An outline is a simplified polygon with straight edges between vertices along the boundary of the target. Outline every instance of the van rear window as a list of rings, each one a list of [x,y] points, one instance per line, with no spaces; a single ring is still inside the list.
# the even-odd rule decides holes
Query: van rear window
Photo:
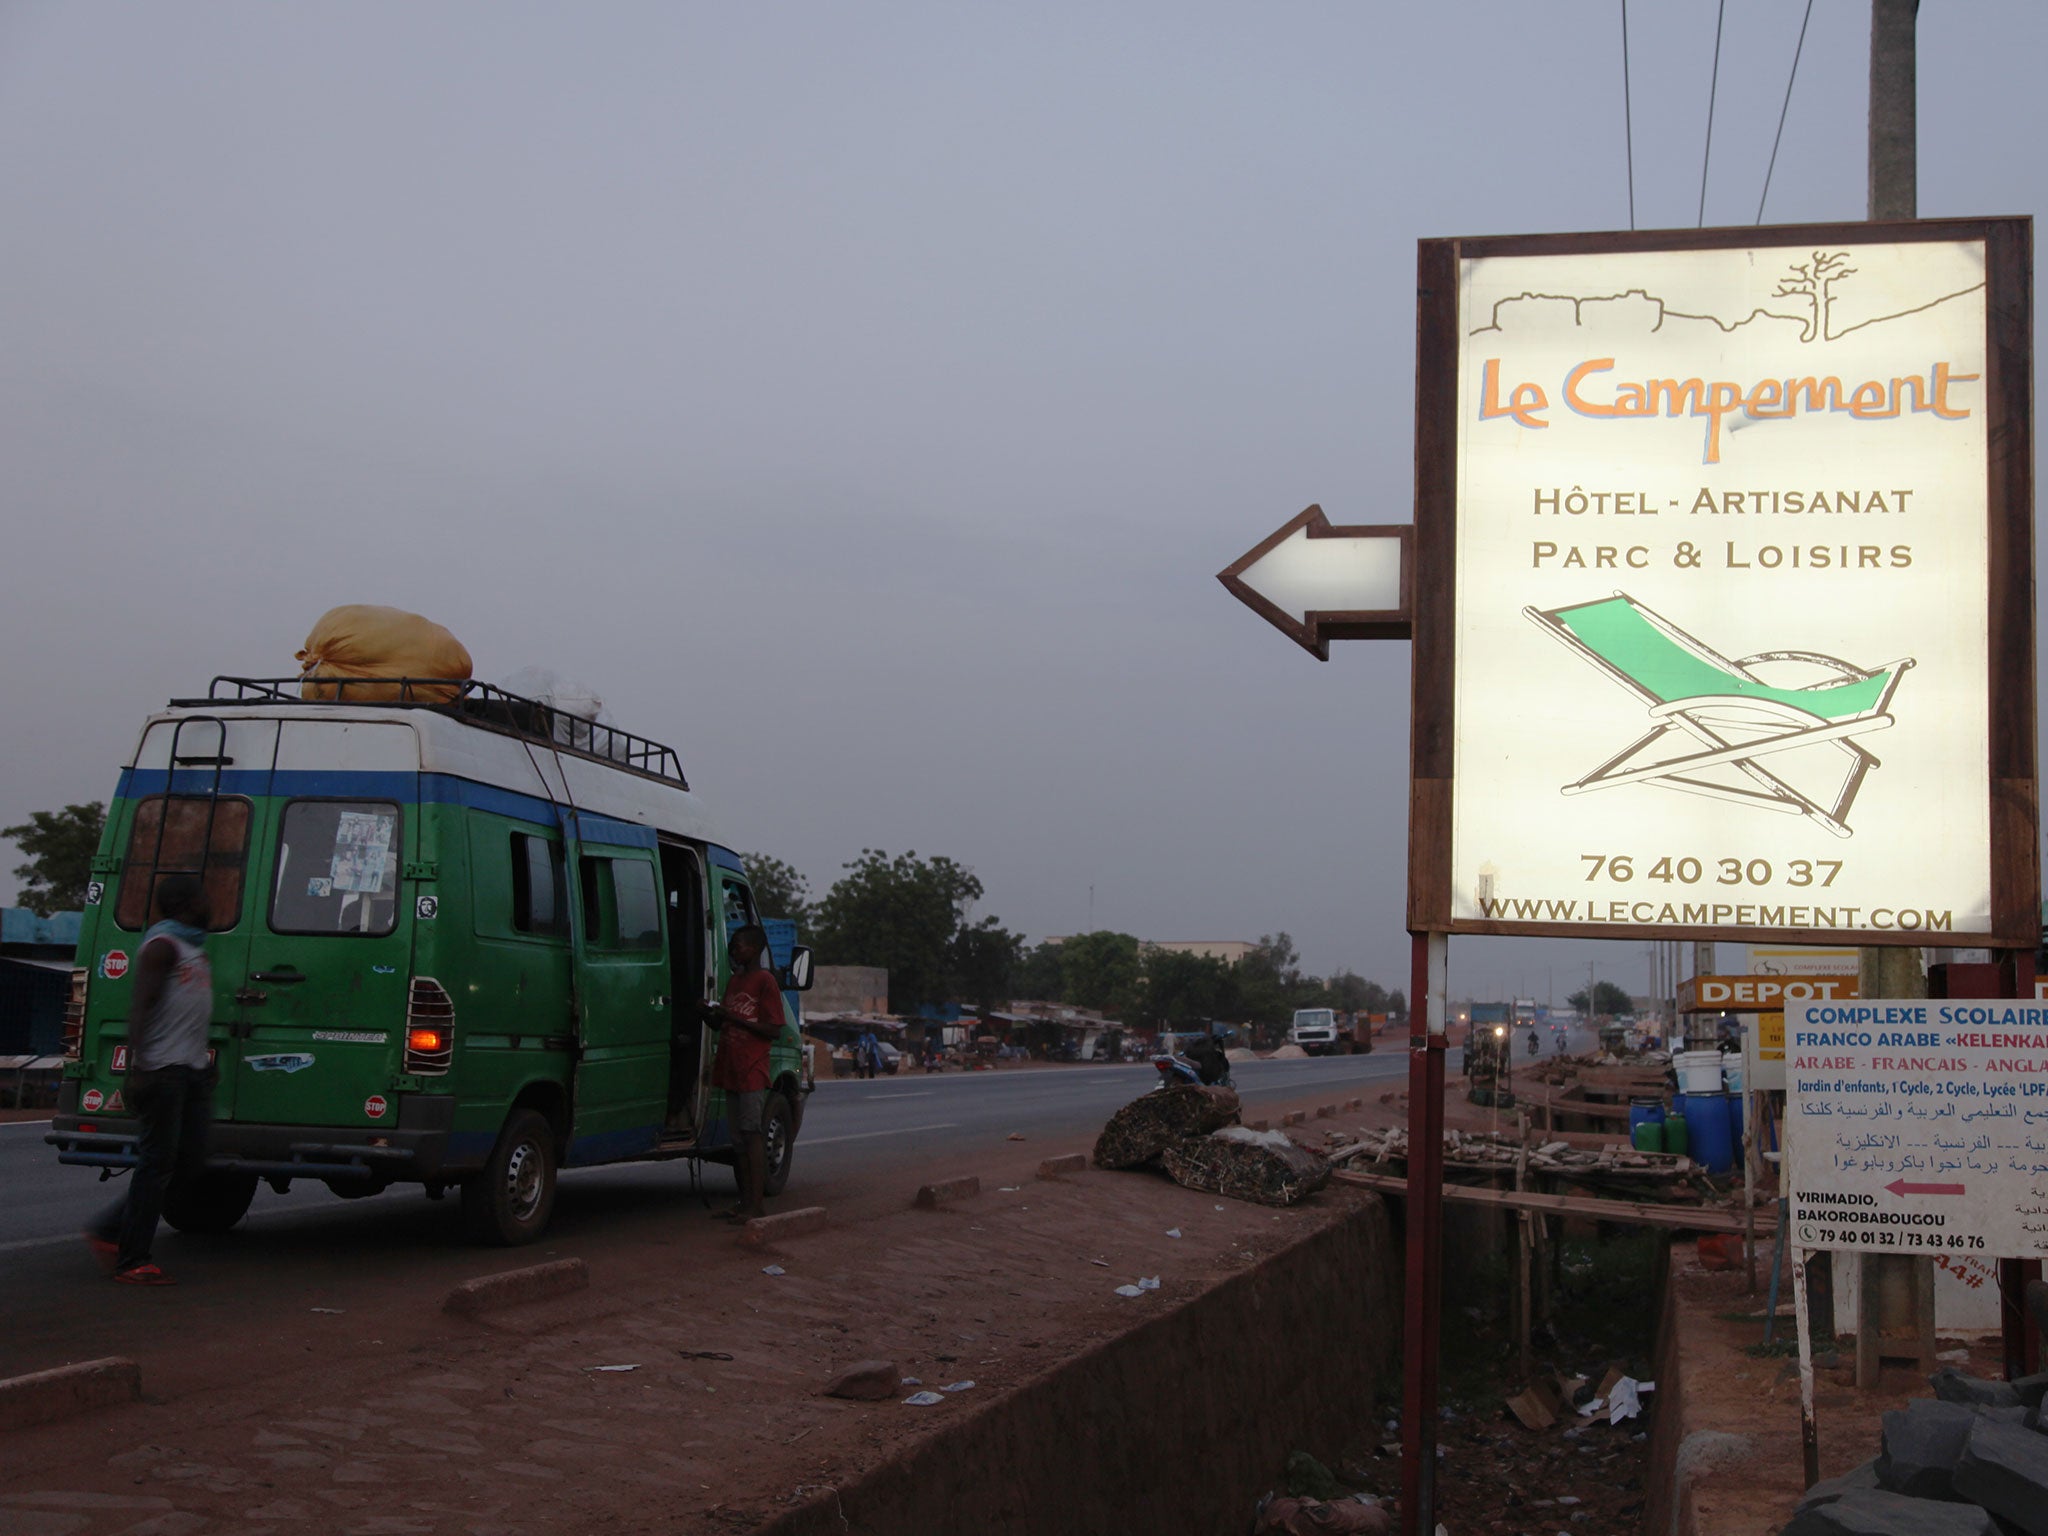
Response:
[[[385,935],[395,928],[400,855],[400,815],[393,803],[326,800],[296,800],[286,806],[279,842],[270,916],[270,928],[279,933]]]
[[[247,799],[200,796],[170,796],[167,824],[165,818],[166,797],[159,794],[136,803],[115,912],[116,925],[131,931],[145,928],[151,920],[155,885],[166,875],[204,871],[203,879],[213,931],[233,929],[240,917],[251,808]]]
[[[566,937],[569,932],[569,917],[564,888],[566,880],[562,845],[537,836],[516,832],[511,834],[513,905],[512,926],[517,932],[552,937]]]

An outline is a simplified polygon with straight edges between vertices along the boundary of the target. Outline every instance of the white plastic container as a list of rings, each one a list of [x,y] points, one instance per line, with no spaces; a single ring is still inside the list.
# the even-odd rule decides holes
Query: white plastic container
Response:
[[[1711,1094],[1723,1091],[1722,1058],[1718,1051],[1689,1051],[1677,1053],[1674,1057],[1680,1091],[1687,1094]]]
[[[1732,1094],[1739,1095],[1743,1092],[1744,1082],[1744,1071],[1742,1058],[1730,1052],[1726,1057],[1723,1074],[1727,1091]]]

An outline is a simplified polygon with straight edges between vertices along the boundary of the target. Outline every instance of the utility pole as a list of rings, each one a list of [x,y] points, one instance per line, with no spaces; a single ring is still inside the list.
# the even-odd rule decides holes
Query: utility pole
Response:
[[[1872,0],[1868,116],[1868,219],[1873,222],[1917,219],[1917,84],[1916,31],[1918,0]],[[1914,1350],[1925,1361],[1932,1353],[1935,1328],[1932,1261],[1925,1257],[1858,1254],[1859,1296],[1856,1321],[1857,1347],[1855,1379],[1859,1388],[1876,1385],[1880,1366],[1881,1336],[1888,1330],[1919,1335]],[[1928,990],[1919,948],[1910,946],[1866,946],[1859,950],[1859,992],[1863,998],[1925,998]],[[1816,1438],[1809,1414],[1802,1426],[1809,1484],[1817,1475]]]
[[[1868,108],[1868,218],[1873,222],[1917,219],[1917,101],[1916,26],[1919,0],[1872,0]],[[1926,996],[1926,979],[1917,947],[1872,946],[1861,949],[1859,956],[1859,988],[1864,998],[1914,998]]]

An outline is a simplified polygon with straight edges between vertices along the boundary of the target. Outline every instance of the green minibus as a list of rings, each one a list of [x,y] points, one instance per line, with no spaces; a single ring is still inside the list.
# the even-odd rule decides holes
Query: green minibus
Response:
[[[177,700],[149,719],[119,782],[92,872],[66,1022],[64,1079],[49,1141],[62,1162],[118,1170],[134,1166],[137,1124],[122,1105],[131,970],[162,876],[195,873],[209,896],[216,1113],[203,1176],[171,1191],[164,1215],[181,1231],[224,1232],[244,1216],[259,1186],[316,1179],[346,1198],[416,1182],[435,1198],[455,1187],[472,1237],[506,1245],[534,1240],[550,1220],[559,1169],[632,1160],[731,1160],[732,1135],[701,1006],[723,995],[730,933],[760,920],[741,859],[721,842],[671,747],[474,681],[322,682],[323,699],[302,698],[298,679],[218,678],[203,699]],[[770,1194],[786,1184],[810,1080],[800,1042],[797,995],[810,985],[811,958],[787,923],[768,923],[788,1017],[771,1050],[772,1088],[764,1121]]]

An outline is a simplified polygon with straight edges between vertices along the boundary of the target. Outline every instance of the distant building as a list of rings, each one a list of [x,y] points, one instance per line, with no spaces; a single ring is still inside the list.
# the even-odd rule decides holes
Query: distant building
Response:
[[[822,1021],[840,1015],[884,1015],[888,1013],[888,969],[879,967],[841,966],[815,966],[813,973],[813,986],[803,997],[803,1012],[806,1019]]]
[[[48,1094],[63,1051],[63,1019],[82,921],[81,912],[60,912],[45,918],[23,908],[0,908],[0,1102],[28,1103],[31,1083],[41,1085],[36,1091]]]

